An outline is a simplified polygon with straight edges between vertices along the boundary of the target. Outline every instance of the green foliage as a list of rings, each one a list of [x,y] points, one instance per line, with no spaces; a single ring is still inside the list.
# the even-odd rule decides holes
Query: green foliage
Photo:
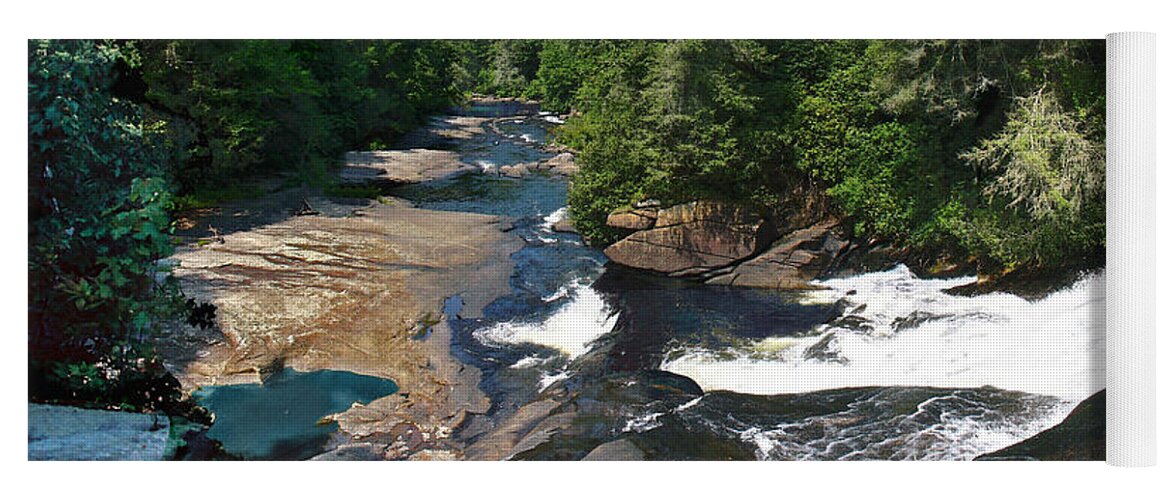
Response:
[[[144,120],[137,106],[110,96],[109,88],[116,78],[113,69],[124,53],[111,44],[88,41],[29,41],[29,319],[30,359],[51,367],[56,375],[78,381],[79,388],[99,389],[134,373],[138,342],[156,332],[160,321],[174,311],[173,295],[167,292],[167,282],[155,276],[162,270],[156,261],[170,254],[168,209],[171,202],[157,128]]]
[[[960,155],[961,159],[977,168],[996,173],[996,177],[984,186],[989,205],[1003,210],[976,210],[967,217],[950,219],[949,227],[965,242],[983,249],[990,256],[1010,267],[1025,265],[1058,266],[1064,263],[1100,257],[1100,248],[1105,236],[1105,149],[1103,143],[1090,140],[1079,129],[1077,120],[1059,106],[1054,97],[1042,90],[1030,96],[1018,98],[1003,129],[995,135]]]
[[[261,174],[292,173],[304,184],[322,184],[327,165],[347,149],[362,148],[372,143],[385,144],[422,123],[429,116],[461,100],[468,84],[466,76],[453,73],[468,47],[453,42],[302,40],[183,40],[179,41],[146,41],[137,45],[141,62],[137,73],[146,89],[142,100],[145,107],[167,124],[167,137],[179,153],[175,161],[175,179],[182,194],[219,188]]]
[[[477,76],[478,84],[475,90],[480,93],[509,97],[527,97],[533,94],[530,86],[536,77],[541,61],[539,54],[542,48],[542,41],[536,40],[506,39],[492,42],[480,53],[484,61]]]
[[[650,197],[669,203],[699,198],[720,199],[754,206],[768,213],[783,213],[795,192],[805,197],[824,192],[860,236],[883,239],[936,259],[976,257],[991,271],[1022,266],[1049,267],[1095,265],[1104,253],[1101,150],[1104,139],[1104,47],[1100,41],[992,41],[938,40],[916,41],[735,41],[633,42],[546,46],[537,74],[565,80],[585,75],[579,85],[543,85],[545,98],[580,111],[558,133],[558,141],[580,150],[582,170],[571,187],[570,200],[576,227],[595,243],[604,244],[622,235],[603,226],[610,211]],[[806,200],[805,212],[821,206]]]
[[[582,40],[546,40],[539,54],[539,66],[536,72],[535,78],[530,87],[533,97],[540,99],[544,109],[557,112],[569,112],[576,104],[576,93],[582,84],[597,68],[603,57],[610,53],[609,46],[615,42]]]

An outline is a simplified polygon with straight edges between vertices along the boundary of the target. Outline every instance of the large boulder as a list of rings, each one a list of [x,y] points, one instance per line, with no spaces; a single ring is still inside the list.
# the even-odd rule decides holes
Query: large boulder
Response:
[[[771,247],[763,253],[738,265],[728,273],[709,279],[707,283],[758,288],[793,289],[810,289],[809,281],[827,273],[850,244],[839,234],[837,220],[826,220],[784,235]]]
[[[736,263],[752,256],[767,248],[777,235],[772,223],[743,207],[708,201],[698,201],[657,210],[653,228],[638,231],[607,248],[604,253],[614,262],[634,268],[651,270],[681,277],[699,276]]]

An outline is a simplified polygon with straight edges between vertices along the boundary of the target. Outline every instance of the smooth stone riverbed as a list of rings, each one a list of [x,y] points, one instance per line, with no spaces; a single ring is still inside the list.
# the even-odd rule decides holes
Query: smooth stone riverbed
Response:
[[[356,402],[364,404],[397,391],[399,387],[391,380],[340,371],[325,370],[310,372],[300,372],[286,368],[270,377],[264,384],[244,384],[204,387],[194,393],[198,400],[216,415],[208,436],[221,442],[227,452],[247,459],[290,460],[306,459],[320,452],[337,426],[333,423],[319,424],[322,417],[346,410]]]

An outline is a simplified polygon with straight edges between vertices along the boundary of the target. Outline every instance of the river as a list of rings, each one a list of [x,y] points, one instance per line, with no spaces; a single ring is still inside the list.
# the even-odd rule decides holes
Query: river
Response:
[[[559,120],[547,114],[499,119],[495,129],[458,145],[463,160],[487,172],[399,188],[393,193],[426,208],[503,215],[516,219],[514,231],[526,244],[511,257],[515,262],[510,294],[490,304],[479,319],[461,319],[459,297],[449,299],[447,309],[456,357],[483,370],[482,388],[492,399],[492,411],[460,430],[462,439],[474,442],[531,402],[545,398],[574,405],[574,418],[558,433],[513,458],[582,458],[599,444],[624,438],[650,459],[736,458],[817,460],[858,459],[965,460],[1013,444],[1061,421],[1078,402],[1104,387],[1104,278],[1091,273],[1070,287],[1033,302],[1005,293],[960,298],[943,292],[976,278],[919,279],[905,265],[874,273],[821,281],[822,291],[794,293],[711,286],[635,272],[616,266],[574,234],[555,232],[554,224],[567,216],[567,179],[536,173],[518,179],[492,175],[495,167],[547,158],[548,127]],[[613,389],[615,380],[624,385],[692,387],[662,398],[631,397],[631,389]],[[508,114],[490,106],[469,110],[474,114]]]

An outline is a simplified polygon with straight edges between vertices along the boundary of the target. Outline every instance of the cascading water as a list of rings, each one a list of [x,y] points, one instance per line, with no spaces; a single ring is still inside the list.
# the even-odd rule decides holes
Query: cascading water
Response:
[[[892,270],[819,282],[828,289],[809,293],[804,300],[841,303],[846,314],[834,322],[819,326],[806,334],[762,339],[717,350],[687,347],[677,349],[662,365],[663,369],[688,376],[709,391],[720,390],[759,395],[796,394],[860,387],[885,387],[890,389],[861,397],[845,410],[741,430],[741,437],[759,446],[761,458],[876,458],[967,459],[1017,442],[1059,422],[1078,402],[1104,387],[1102,364],[1104,290],[1102,274],[1087,275],[1073,285],[1034,302],[1003,293],[966,297],[947,295],[943,290],[971,282],[972,278],[921,280],[903,265]],[[914,412],[891,412],[890,402],[906,398],[921,386],[944,389],[916,403]]]
[[[1072,286],[1033,303],[1005,292],[969,297],[947,295],[943,290],[974,281],[970,278],[931,280],[919,279],[903,265],[892,270],[820,282],[827,290],[810,293],[808,299],[825,302],[844,301],[846,313],[844,320],[817,327],[810,335],[773,337],[718,351],[686,348],[663,364],[663,369],[691,377],[707,390],[727,390],[751,394],[797,393],[839,388],[874,386],[923,386],[953,388],[974,388],[989,386],[1080,401],[1104,387],[1101,352],[1104,348],[1104,328],[1094,328],[1104,317],[1104,281],[1100,274],[1085,277]]]
[[[509,321],[495,324],[474,332],[475,337],[482,342],[493,344],[534,344],[553,348],[565,354],[571,360],[588,352],[592,342],[610,332],[617,322],[617,317],[599,294],[583,280],[573,282],[549,297],[550,301],[565,301],[563,305],[546,319],[534,322],[517,322]]]

